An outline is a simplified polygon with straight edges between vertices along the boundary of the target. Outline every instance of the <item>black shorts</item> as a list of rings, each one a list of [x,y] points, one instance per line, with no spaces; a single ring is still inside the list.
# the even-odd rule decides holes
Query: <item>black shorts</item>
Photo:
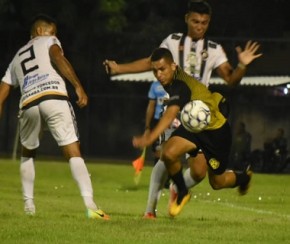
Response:
[[[172,133],[171,137],[178,136],[186,139],[192,142],[197,146],[196,150],[190,152],[191,156],[193,152],[197,153],[200,148],[205,156],[208,165],[216,175],[222,174],[226,170],[229,163],[229,156],[231,147],[232,139],[231,130],[227,121],[221,128],[213,130],[205,130],[201,132],[197,133],[192,133],[188,131],[181,125]]]

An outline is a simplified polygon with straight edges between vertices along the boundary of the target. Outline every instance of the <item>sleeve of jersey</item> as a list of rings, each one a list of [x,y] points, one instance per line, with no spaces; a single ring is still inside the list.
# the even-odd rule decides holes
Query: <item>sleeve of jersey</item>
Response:
[[[217,58],[214,66],[214,68],[216,68],[222,64],[228,61],[228,59],[224,50],[221,45],[217,45],[217,50],[216,48],[217,56],[216,54]]]
[[[12,86],[16,86],[15,87],[19,85],[16,79],[12,77],[14,76],[13,75],[11,71],[12,71],[12,62],[11,62],[8,67],[6,71],[4,76],[2,77],[1,81],[2,81],[7,84]]]
[[[189,88],[184,82],[176,81],[172,88],[172,92],[170,94],[169,103],[168,101],[168,106],[176,105],[180,107],[180,110],[184,107],[186,103],[190,101],[191,97],[191,92]]]
[[[48,39],[47,44],[48,50],[52,45],[56,45],[55,44],[59,46],[61,48],[62,48],[61,45],[61,44],[57,37],[53,36],[52,36]]]
[[[150,87],[148,94],[148,98],[152,100],[155,100],[156,99],[156,95],[154,89],[155,83],[153,82]]]

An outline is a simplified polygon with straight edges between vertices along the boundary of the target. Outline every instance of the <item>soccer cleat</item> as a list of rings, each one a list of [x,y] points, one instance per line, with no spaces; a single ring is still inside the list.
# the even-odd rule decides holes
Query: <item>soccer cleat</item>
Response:
[[[87,209],[87,217],[90,219],[95,219],[110,220],[110,219],[109,215],[105,214],[104,211],[100,210],[102,209],[95,210]]]
[[[170,209],[171,206],[176,199],[177,199],[178,193],[176,190],[176,185],[175,187],[174,183],[171,183],[169,187],[169,197],[168,208]]]
[[[33,206],[31,207],[25,207],[24,211],[27,216],[34,216],[35,214],[35,207]]]
[[[156,219],[157,217],[155,213],[150,212],[146,212],[143,217],[143,219]]]
[[[177,202],[178,198],[177,197],[171,205],[169,209],[169,215],[172,217],[174,217],[178,215],[181,211],[185,204],[189,201],[191,197],[191,193],[189,191],[183,198],[179,204]]]
[[[35,215],[36,210],[35,207],[34,203],[32,199],[27,199],[26,201],[25,199],[24,206],[24,211],[26,215],[31,216]]]
[[[247,194],[248,190],[249,189],[252,176],[253,172],[248,168],[246,171],[247,177],[248,175],[248,180],[238,186],[238,191],[240,195],[244,195]]]

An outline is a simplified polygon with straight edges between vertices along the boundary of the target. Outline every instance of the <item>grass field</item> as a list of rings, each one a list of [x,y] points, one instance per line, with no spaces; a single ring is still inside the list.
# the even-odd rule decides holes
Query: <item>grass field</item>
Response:
[[[179,216],[174,219],[167,217],[167,210],[168,190],[164,190],[158,206],[158,218],[154,220],[143,220],[142,215],[145,209],[147,197],[149,178],[151,170],[150,166],[144,167],[140,184],[136,187],[133,180],[134,171],[130,161],[127,165],[114,164],[98,161],[86,163],[91,174],[95,194],[95,199],[98,205],[111,216],[111,221],[102,221],[90,220],[85,217],[85,209],[77,187],[71,176],[68,164],[60,162],[37,161],[36,166],[35,199],[37,210],[36,216],[31,217],[24,215],[20,181],[18,162],[1,159],[0,164],[0,243],[144,243],[232,243],[290,243],[290,175],[278,175],[254,174],[251,188],[249,193],[242,197],[238,196],[236,189],[213,191],[206,180],[192,190],[192,199]]]

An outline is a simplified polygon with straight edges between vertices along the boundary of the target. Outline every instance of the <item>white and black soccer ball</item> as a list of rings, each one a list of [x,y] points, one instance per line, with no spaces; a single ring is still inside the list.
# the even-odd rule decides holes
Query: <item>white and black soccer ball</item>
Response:
[[[189,102],[183,107],[183,108],[181,112],[181,122],[182,124],[188,131],[196,133],[201,131],[205,129],[209,124],[211,119],[211,115],[209,107],[202,101],[200,100],[193,100]]]

